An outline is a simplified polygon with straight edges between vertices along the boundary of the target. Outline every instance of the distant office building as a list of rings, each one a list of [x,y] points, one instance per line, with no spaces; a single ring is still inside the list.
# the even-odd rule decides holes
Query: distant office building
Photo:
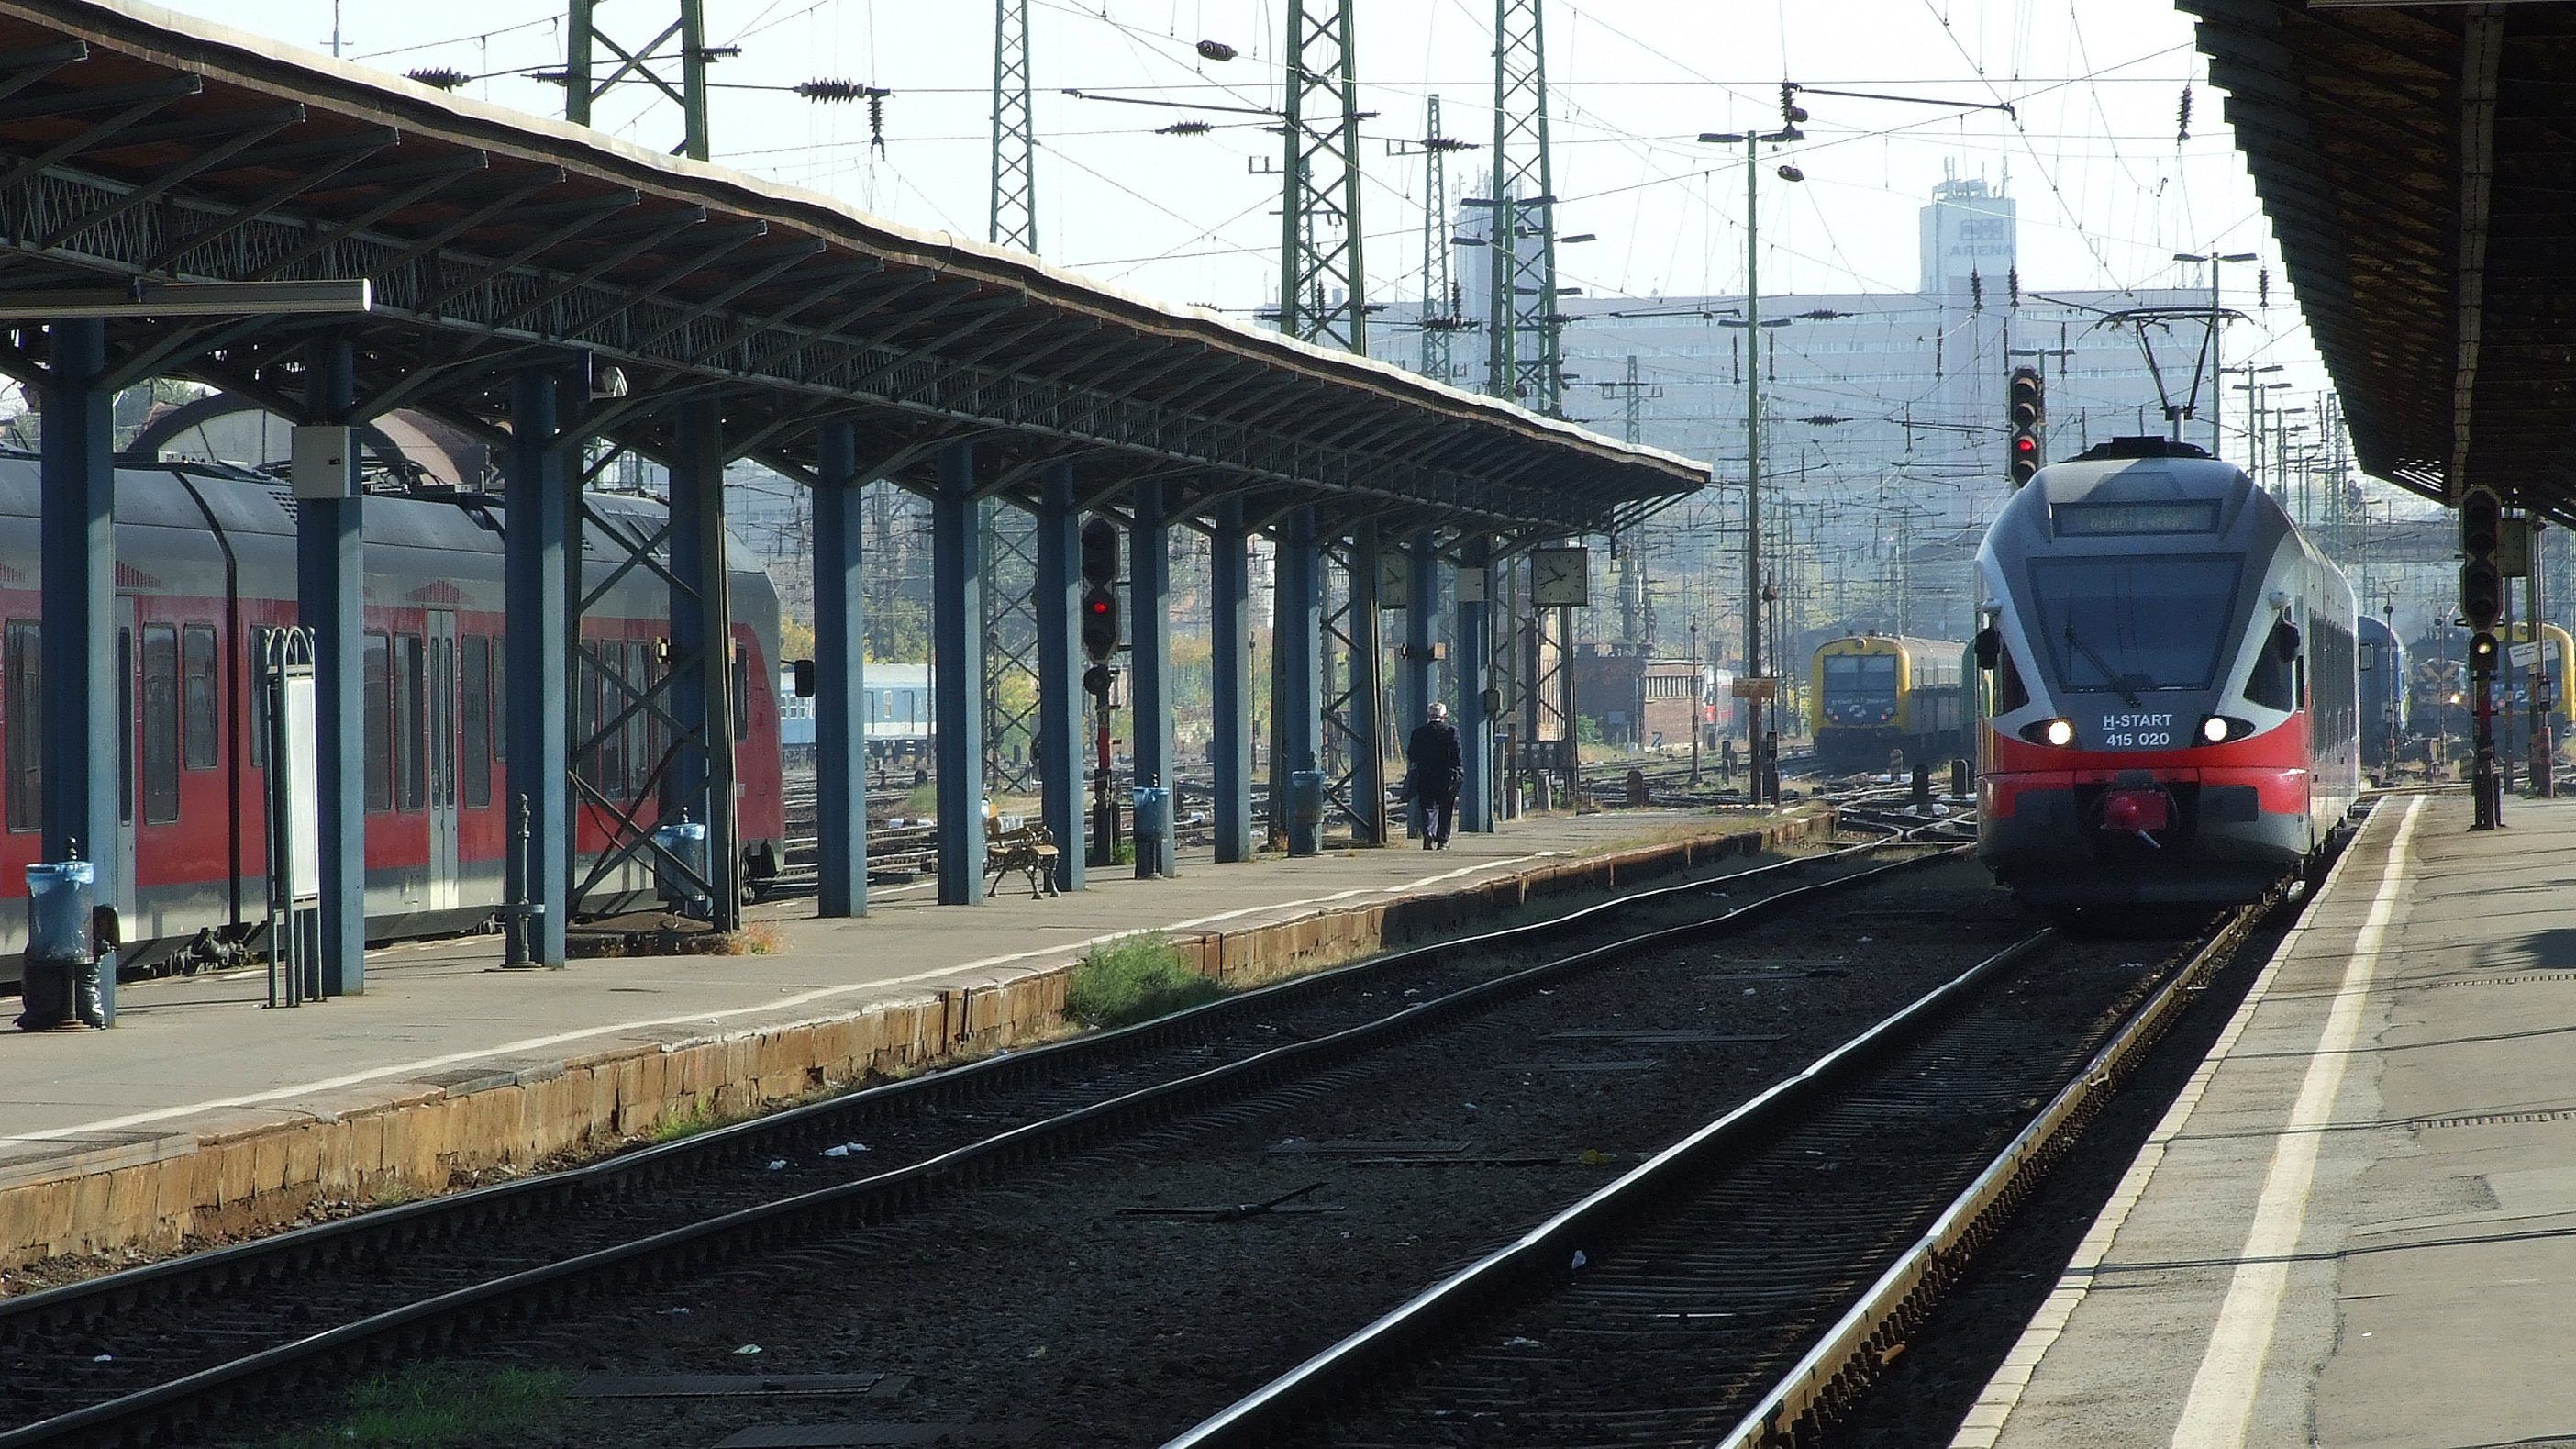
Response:
[[[2215,397],[2228,399],[2230,439],[2242,440],[2246,394],[2193,383],[2205,329],[2191,321],[2149,329],[2144,351],[2136,329],[2109,320],[2126,309],[2206,306],[2204,290],[2061,291],[2018,277],[2015,203],[1981,178],[1944,180],[1920,215],[1919,291],[1764,295],[1760,331],[1748,339],[1741,296],[1564,298],[1567,414],[1609,435],[1624,435],[1633,412],[1638,441],[1713,462],[1715,485],[1637,541],[1648,607],[1631,610],[1630,638],[1611,609],[1587,623],[1585,638],[1610,638],[1640,652],[1673,651],[1696,621],[1717,660],[1733,659],[1742,633],[1740,561],[1747,369],[1763,373],[1767,576],[1790,585],[1779,634],[1789,656],[1845,625],[1955,638],[1970,632],[1964,558],[2005,489],[2006,382],[2014,366],[2039,367],[2047,382],[2050,455],[2063,458],[2113,436],[2168,432],[2167,406],[2192,409],[2185,436],[2204,443]],[[1392,304],[1372,332],[1372,352],[1399,365],[1419,365],[1418,304]],[[1461,247],[1455,255],[1467,318],[1481,320],[1485,301],[1465,286],[1487,281],[1486,247]],[[1481,331],[1453,336],[1460,385],[1483,386],[1486,349]],[[1479,208],[1461,213],[1455,235],[1481,238],[1491,222]],[[1614,603],[1619,593],[1605,577],[1594,596]]]

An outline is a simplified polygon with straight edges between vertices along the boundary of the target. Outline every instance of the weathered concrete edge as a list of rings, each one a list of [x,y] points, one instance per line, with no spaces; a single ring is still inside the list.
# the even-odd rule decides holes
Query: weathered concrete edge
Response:
[[[293,1224],[320,1203],[389,1200],[440,1193],[473,1175],[605,1148],[690,1116],[741,1117],[864,1080],[1039,1040],[1059,1031],[1072,959],[1016,968],[991,984],[932,991],[919,998],[726,1034],[625,1042],[559,1058],[474,1064],[426,1081],[378,1082],[276,1105],[217,1110],[175,1128],[116,1134],[0,1165],[0,1270],[63,1255],[169,1252],[192,1239],[253,1233]],[[1829,831],[1833,812],[1819,812],[1604,854],[1540,863],[1385,901],[1336,907],[1236,930],[1179,933],[1173,943],[1204,973],[1240,987],[1325,968],[1553,895],[1614,888]]]

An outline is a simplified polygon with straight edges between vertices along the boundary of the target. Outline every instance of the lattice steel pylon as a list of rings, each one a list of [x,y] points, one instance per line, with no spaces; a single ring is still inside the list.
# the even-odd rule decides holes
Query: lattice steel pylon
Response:
[[[1493,215],[1488,391],[1548,416],[1562,416],[1562,319],[1558,304],[1553,187],[1543,43],[1542,0],[1497,0],[1495,32]]]
[[[1423,226],[1423,286],[1418,324],[1422,332],[1420,372],[1433,380],[1449,385],[1458,381],[1452,344],[1453,335],[1474,325],[1461,314],[1461,300],[1454,276],[1446,160],[1449,152],[1468,148],[1470,144],[1443,134],[1440,97],[1435,94],[1428,97],[1425,130],[1421,144],[1426,167]]]
[[[1289,8],[1285,82],[1280,327],[1289,335],[1366,355],[1357,83],[1353,49],[1353,0],[1296,0]]]
[[[575,124],[591,125],[593,103],[613,87],[634,78],[652,86],[681,109],[684,123],[683,140],[672,152],[702,161],[710,158],[706,70],[711,59],[733,53],[732,47],[710,48],[705,43],[702,0],[677,0],[677,14],[648,41],[636,46],[620,42],[600,30],[594,13],[605,0],[570,0],[567,34],[566,118]],[[595,59],[601,50],[616,58],[618,65],[603,77],[596,74]],[[663,70],[676,60],[681,75],[676,86]],[[663,49],[676,41],[676,50]]]
[[[1038,250],[1034,181],[1034,133],[1030,75],[1027,0],[996,0],[988,241],[1032,253]]]
[[[1035,602],[1034,517],[998,499],[984,501],[983,690],[985,778],[994,788],[1026,793],[1038,783],[1035,742],[1038,674],[1035,653],[1039,627]],[[1038,250],[1034,185],[1034,140],[1027,0],[996,0],[988,241],[1032,253]]]

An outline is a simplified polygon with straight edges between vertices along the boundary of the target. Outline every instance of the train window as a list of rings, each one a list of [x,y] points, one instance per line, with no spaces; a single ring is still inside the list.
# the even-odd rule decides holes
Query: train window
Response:
[[[6,826],[12,832],[39,829],[41,812],[41,626],[33,621],[9,620],[5,628],[5,646],[0,646],[0,713],[6,713]]]
[[[425,752],[423,748],[426,697],[423,642],[419,636],[406,634],[397,638],[397,672],[393,702],[393,737],[397,810],[420,810],[425,803]]]
[[[2106,556],[2035,558],[2030,566],[2038,627],[2032,631],[2048,652],[2050,675],[2059,690],[2090,692],[2204,688],[2209,685],[2238,590],[2241,560],[2225,556]]]
[[[217,652],[215,632],[211,625],[191,624],[184,629],[182,643],[185,767],[192,770],[212,769],[218,764]]]
[[[602,789],[610,798],[622,800],[628,794],[627,760],[624,711],[624,648],[619,642],[611,640],[602,642],[599,652],[603,664],[601,698],[596,729],[603,732],[600,748]]]
[[[462,709],[461,769],[464,807],[485,808],[491,804],[490,641],[486,636],[468,635],[461,640]]]
[[[179,630],[171,624],[146,624],[142,632],[143,667],[142,690],[142,800],[145,824],[169,823],[178,819],[181,758],[181,727]]]
[[[629,764],[628,798],[640,798],[648,787],[655,762],[651,754],[648,726],[649,712],[640,702],[630,701],[634,706],[625,723]],[[643,641],[631,640],[626,644],[626,677],[640,699],[648,687],[648,647]]]
[[[2015,652],[2008,647],[1999,651],[1998,665],[1994,673],[1992,714],[1999,716],[2009,714],[2030,704],[2030,696],[2018,666]]]
[[[598,714],[599,671],[585,646],[576,649],[572,660],[570,677],[571,713],[569,749],[573,757],[575,778],[597,789],[600,785],[600,757],[596,748],[590,748]]]
[[[734,739],[738,742],[748,739],[750,730],[749,711],[750,696],[749,675],[749,651],[737,642],[732,650],[731,667],[732,728]]]
[[[2267,634],[2254,663],[2243,692],[2250,702],[2275,710],[2288,711],[2293,708],[2294,682],[2291,663],[2283,659]]]
[[[489,680],[491,755],[495,761],[506,759],[506,738],[508,723],[506,708],[507,694],[507,678],[505,666],[505,638],[496,637],[491,640],[489,655]]]
[[[362,681],[366,759],[365,808],[372,813],[391,810],[393,802],[392,734],[389,636],[381,632],[364,635]]]

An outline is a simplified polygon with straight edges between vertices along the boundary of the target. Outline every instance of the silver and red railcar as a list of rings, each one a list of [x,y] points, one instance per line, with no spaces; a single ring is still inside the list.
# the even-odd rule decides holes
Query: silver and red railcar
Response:
[[[178,958],[221,959],[263,924],[265,766],[250,674],[267,631],[296,621],[293,498],[280,480],[218,465],[121,461],[115,485],[119,673],[123,847],[117,865],[130,969]],[[498,503],[483,496],[371,496],[365,509],[364,660],[366,935],[373,940],[472,928],[501,901],[508,808],[501,681],[507,641]],[[16,980],[23,938],[25,873],[38,853],[40,642],[37,462],[25,454],[0,453],[0,985]],[[732,570],[740,833],[747,881],[775,876],[782,857],[776,593],[764,571]],[[573,679],[574,736],[586,738],[620,713],[624,697],[591,658],[627,679],[659,677],[669,593],[647,569],[610,583],[613,561],[597,553],[583,560],[588,589],[610,585],[582,619],[586,658]],[[584,768],[589,782],[651,823],[657,812],[639,794],[666,741],[659,723],[638,710]],[[645,538],[660,526],[659,503],[603,494],[591,506]],[[577,811],[576,879],[610,843],[608,815],[585,803]],[[606,910],[650,887],[649,871],[629,864],[605,879],[581,907]]]
[[[2023,900],[2046,911],[2115,917],[2123,908],[2220,905],[2251,900],[2315,856],[2355,802],[2360,788],[2355,599],[2347,580],[2241,470],[2189,445],[2148,438],[2119,440],[2042,470],[1999,511],[1977,555],[1982,627],[1974,650],[1981,672],[1979,859]]]

